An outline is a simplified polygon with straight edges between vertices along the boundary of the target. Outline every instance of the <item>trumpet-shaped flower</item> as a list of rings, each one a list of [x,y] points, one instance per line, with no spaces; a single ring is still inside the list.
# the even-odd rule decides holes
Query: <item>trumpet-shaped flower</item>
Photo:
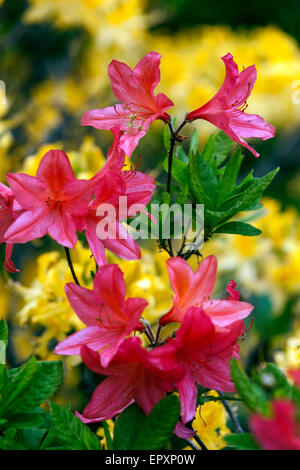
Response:
[[[4,238],[6,232],[17,216],[18,212],[15,207],[16,205],[13,194],[10,188],[1,183],[0,182],[0,243],[3,243]],[[5,257],[4,266],[7,271],[14,273],[18,271],[15,266],[11,259],[13,248],[13,244],[9,243],[6,243],[5,252]]]
[[[188,122],[198,119],[203,119],[209,121],[228,135],[231,139],[247,148],[258,158],[259,155],[243,138],[260,138],[264,141],[275,136],[275,128],[271,125],[265,122],[263,118],[255,114],[249,114],[245,113],[247,106],[247,100],[251,93],[257,76],[256,67],[252,66],[248,67],[239,73],[238,66],[234,61],[232,55],[229,53],[221,58],[225,64],[226,74],[223,84],[220,89],[211,100],[201,107],[187,114],[186,118]]]
[[[185,375],[177,384],[181,402],[182,420],[185,423],[193,419],[196,408],[197,389],[196,385],[197,383],[203,387],[226,392],[233,392],[235,388],[230,376],[229,360],[232,358],[238,358],[238,352],[239,348],[237,341],[244,331],[244,325],[242,321],[238,321],[232,324],[225,329],[216,329],[211,320],[203,311],[201,308],[194,307],[190,307],[186,313],[180,328],[177,330],[175,339],[170,338],[166,344],[158,348],[153,351],[153,357],[157,359],[158,364],[162,363],[171,367],[177,364],[177,367],[184,366],[185,370]]]
[[[122,170],[125,160],[125,153],[119,146],[120,136],[120,132],[114,129],[114,141],[108,153],[108,160],[104,167],[92,178],[91,183],[93,184],[95,198],[89,203],[88,213],[79,222],[82,231],[84,229],[90,247],[96,262],[100,266],[106,263],[105,248],[124,259],[129,260],[140,259],[141,253],[139,246],[121,223],[121,220],[125,220],[131,216],[135,216],[137,211],[144,211],[144,208],[150,200],[155,186],[155,182],[153,178],[135,170]],[[102,232],[97,228],[101,225]]]
[[[81,121],[81,125],[89,125],[99,129],[105,129],[109,130],[118,129],[122,130],[122,135],[120,139],[120,145],[127,155],[131,156],[139,141],[147,132],[149,127],[154,120],[161,119],[168,122],[170,118],[166,111],[173,106],[172,101],[165,95],[160,93],[155,96],[154,91],[160,80],[160,60],[161,56],[155,52],[150,52],[131,70],[129,66],[124,63],[114,60],[110,64],[108,68],[108,72],[111,82],[112,90],[116,97],[122,103],[107,108],[91,110],[84,114]]]
[[[250,425],[252,431],[256,439],[263,449],[268,450],[300,450],[300,436],[297,430],[298,426],[296,414],[296,406],[291,401],[284,399],[276,399],[272,404],[273,416],[269,417],[265,417],[255,413],[251,418]]]
[[[87,213],[89,203],[92,196],[93,187],[89,181],[76,179],[67,155],[62,150],[51,150],[44,155],[35,177],[22,173],[7,173],[7,179],[16,200],[25,211],[11,224],[5,234],[4,241],[11,243],[25,243],[48,234],[63,246],[73,248],[77,242],[76,227],[76,218]]]
[[[73,309],[81,321],[88,326],[70,336],[56,346],[55,353],[65,355],[69,355],[80,354],[81,347],[85,345],[96,351],[103,349],[101,356],[102,367],[106,367],[117,351],[124,338],[131,334],[133,330],[140,327],[139,322],[142,312],[148,304],[146,300],[139,298],[129,298],[125,300],[126,288],[123,274],[118,265],[105,265],[97,273],[94,279],[94,286],[93,291],[72,283],[68,283],[65,288],[66,295]]]
[[[165,396],[166,392],[174,390],[175,384],[183,375],[183,369],[179,367],[164,370],[159,363],[159,366],[153,364],[151,352],[141,347],[141,340],[137,337],[130,337],[122,343],[117,353],[107,368],[102,367],[99,354],[86,347],[82,347],[81,354],[82,358],[86,365],[93,371],[102,375],[108,376],[95,390],[89,403],[86,407],[82,416],[77,414],[83,422],[101,421],[112,417],[118,414],[134,401],[148,414],[156,404]]]
[[[247,317],[253,309],[252,305],[248,303],[239,301],[238,292],[234,290],[235,284],[231,280],[227,288],[230,294],[228,298],[224,300],[209,300],[213,290],[216,278],[217,268],[217,260],[215,256],[211,255],[204,259],[204,260],[194,273],[192,269],[186,261],[179,257],[172,258],[167,261],[167,264],[171,285],[175,293],[174,304],[171,310],[160,319],[160,324],[164,325],[171,322],[181,322],[183,319],[188,308],[192,306],[198,306],[202,308],[206,315],[208,315],[216,326],[223,327],[228,325],[233,322]]]

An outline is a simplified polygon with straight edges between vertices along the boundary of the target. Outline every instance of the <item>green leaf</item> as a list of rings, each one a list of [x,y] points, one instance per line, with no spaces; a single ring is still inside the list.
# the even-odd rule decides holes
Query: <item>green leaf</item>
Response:
[[[103,421],[102,423],[104,431],[105,439],[106,439],[107,449],[109,450],[113,450],[113,443],[109,429],[108,425],[106,421]]]
[[[210,135],[208,139],[202,152],[202,157],[207,161],[209,161],[211,158],[213,154],[215,146],[215,137],[214,135]]]
[[[223,132],[221,131],[215,136],[214,157],[216,160],[218,166],[222,164],[225,160],[233,145],[233,141]]]
[[[275,389],[279,388],[283,389],[290,388],[290,385],[284,373],[283,372],[276,364],[272,363],[268,363],[260,373],[259,375],[259,379],[261,384],[264,385],[266,380],[267,379],[269,383],[273,381],[274,385],[271,387]],[[272,379],[274,380],[269,380]]]
[[[144,414],[140,408],[136,404],[132,404],[121,413],[116,420],[114,428],[113,449],[118,450],[128,450],[132,449],[136,436],[139,431],[143,426],[146,418]]]
[[[40,426],[43,422],[43,415],[40,411],[44,411],[40,409],[36,411],[31,411],[30,413],[18,414],[13,415],[7,422],[3,427],[6,427],[6,425],[12,428],[18,429],[27,428],[32,428]]]
[[[225,440],[230,446],[235,448],[237,450],[259,450],[259,448],[252,435],[248,433],[238,433],[234,434],[230,434],[226,436],[225,435]]]
[[[4,342],[5,346],[6,348],[8,344],[8,329],[7,324],[5,320],[6,319],[1,319],[0,324],[0,340]]]
[[[233,360],[231,362],[231,375],[237,390],[245,405],[252,411],[257,411],[261,413],[266,413],[268,410],[267,396],[266,395],[262,388],[257,385],[252,383],[244,372],[239,366],[237,361]]]
[[[190,162],[190,176],[191,188],[194,195],[198,203],[204,203],[208,209],[212,209],[214,206],[214,201],[218,196],[219,187],[219,183],[213,171],[207,162],[203,158],[199,152],[191,153]]]
[[[6,347],[4,341],[0,340],[0,363],[1,365],[6,364]]]
[[[15,439],[11,439],[4,437],[0,437],[0,449],[5,450],[28,450],[28,448],[16,440]]]
[[[165,148],[167,152],[169,151],[170,143],[170,131],[168,125],[165,125],[163,132],[163,140]]]
[[[169,395],[159,402],[152,410],[146,419],[143,427],[137,435],[132,450],[148,450],[161,449],[167,441],[172,435],[180,416],[180,404],[178,398],[174,395]]]
[[[261,230],[247,223],[242,222],[238,221],[233,221],[222,225],[218,227],[214,230],[214,233],[220,233],[237,234],[245,236],[256,236],[261,234],[262,232]]]
[[[252,206],[258,202],[262,196],[263,192],[269,185],[272,181],[279,169],[278,168],[259,178],[254,178],[248,175],[245,179],[247,182],[244,187],[237,192],[233,191],[227,200],[218,209],[219,212],[224,212],[225,214],[223,219],[219,220],[219,223],[224,222],[230,219],[239,212],[244,211],[250,210]]]
[[[101,450],[100,442],[96,435],[90,430],[88,426],[82,423],[76,416],[71,413],[70,407],[64,407],[50,401],[50,409],[51,425],[48,433],[40,448],[43,449],[86,450]]]
[[[172,178],[173,178],[179,183],[183,186],[186,187],[187,184],[188,186],[188,164],[176,158],[173,158],[172,167]],[[163,163],[163,167],[166,172],[168,172],[168,158],[166,158]]]
[[[176,154],[178,159],[183,162],[187,164],[189,163],[189,157],[185,152],[182,147],[183,146],[178,146],[176,149]]]
[[[180,413],[180,404],[178,398],[174,395],[170,395],[161,400],[153,409],[148,416],[145,416],[141,409],[134,404],[121,413],[116,421],[114,429],[114,435],[113,448],[116,450],[150,450],[161,449],[172,435],[175,427],[179,419]]]
[[[12,413],[20,413],[21,411],[16,404],[18,396],[25,395],[24,391],[30,384],[37,370],[37,362],[33,356],[27,363],[16,371],[15,371],[14,375],[10,376],[10,372],[7,373],[10,379],[9,382],[1,392],[0,413],[0,417],[6,417],[9,415],[9,411],[13,410]]]
[[[229,195],[233,189],[235,185],[243,158],[242,152],[239,147],[232,155],[229,160],[225,168],[221,182],[221,197],[225,200],[227,195]]]
[[[199,145],[198,140],[198,134],[197,129],[194,129],[192,135],[190,142],[189,155],[190,158],[192,154],[197,152],[198,150]]]
[[[16,405],[19,411],[27,411],[28,408],[34,408],[53,397],[58,390],[63,380],[63,365],[61,361],[41,361],[37,363],[37,369],[36,374],[26,390],[26,396],[20,397]]]
[[[27,413],[31,409],[35,408],[41,404],[54,396],[60,386],[63,379],[63,367],[61,361],[43,361],[37,362],[33,356],[25,365],[20,368],[8,371],[8,379],[2,392],[2,399],[0,403],[0,417],[11,417],[17,414]]]

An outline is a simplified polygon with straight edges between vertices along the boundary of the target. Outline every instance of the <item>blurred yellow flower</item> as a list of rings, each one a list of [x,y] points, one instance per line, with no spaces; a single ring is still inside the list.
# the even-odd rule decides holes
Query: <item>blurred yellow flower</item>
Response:
[[[250,293],[270,294],[275,307],[281,308],[290,296],[299,291],[300,287],[300,270],[299,266],[300,252],[300,217],[294,208],[282,210],[279,202],[270,198],[263,198],[264,209],[258,211],[255,219],[252,223],[264,232],[259,236],[254,237],[219,235],[204,245],[203,255],[216,254],[218,261],[218,276],[225,274],[234,278],[242,288]]]
[[[22,171],[31,175],[35,175],[41,160],[45,153],[51,149],[61,149],[65,151],[69,158],[76,177],[80,179],[88,179],[94,176],[102,167],[105,163],[106,159],[101,149],[97,146],[95,144],[92,138],[86,137],[83,141],[78,150],[69,150],[64,148],[60,142],[49,144],[45,144],[41,146],[36,154],[26,157],[23,163],[21,171]]]
[[[220,450],[226,446],[226,442],[224,440],[224,436],[228,434],[230,431],[226,424],[227,418],[225,409],[221,402],[208,401],[204,405],[197,407],[195,418],[193,421],[193,427],[199,437],[206,446],[208,450]],[[213,391],[207,395],[218,396],[217,392]],[[195,440],[192,441],[199,447]]]
[[[16,315],[17,324],[29,326],[36,335],[32,339],[34,352],[43,358],[54,359],[58,358],[51,353],[56,341],[61,341],[69,334],[84,327],[71,307],[66,297],[64,290],[65,284],[73,281],[64,253],[52,251],[39,256],[35,262],[36,269],[31,264],[25,273],[23,284],[10,280],[9,284],[12,291],[22,299],[22,306]],[[171,294],[165,262],[165,256],[162,252],[156,254],[146,250],[142,250],[142,261],[128,261],[122,260],[107,252],[108,262],[119,264],[124,273],[127,287],[126,297],[144,297],[149,304],[142,316],[153,324],[158,318],[168,311],[171,306]],[[90,272],[95,270],[95,265],[89,249],[84,248],[79,241],[76,247],[71,253],[75,271],[81,284],[91,289],[93,284]],[[77,365],[79,357],[71,357],[67,359],[69,365]],[[38,334],[41,328],[43,333]]]
[[[102,449],[103,449],[107,450],[108,448],[107,441],[105,435],[104,429],[103,427],[99,427],[96,433],[96,435],[100,438]],[[114,421],[111,419],[107,420],[106,421],[108,427],[108,431],[110,435],[111,439],[113,439]]]

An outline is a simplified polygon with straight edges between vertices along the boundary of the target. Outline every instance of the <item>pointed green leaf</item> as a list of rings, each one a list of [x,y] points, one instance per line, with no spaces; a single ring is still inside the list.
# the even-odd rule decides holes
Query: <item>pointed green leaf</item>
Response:
[[[265,414],[268,410],[268,406],[267,397],[263,389],[257,385],[252,383],[247,376],[243,370],[241,369],[236,360],[231,360],[231,376],[233,380],[237,390],[245,405],[252,411],[257,411]]]
[[[5,345],[6,348],[8,344],[8,329],[7,324],[5,320],[6,319],[1,319],[0,324],[0,341],[3,341]]]
[[[121,413],[118,417],[115,423],[114,429],[113,448],[116,450],[132,450],[133,446],[136,436],[140,429],[142,429],[146,418],[144,414],[140,408],[136,404],[132,404]]]
[[[233,221],[222,225],[218,227],[214,230],[214,233],[218,233],[237,234],[245,236],[257,236],[261,234],[262,232],[261,230],[249,224],[242,222],[237,221]]]
[[[199,143],[198,142],[198,134],[197,129],[194,129],[192,135],[190,142],[189,156],[190,158],[192,153],[196,153],[198,150]]]
[[[225,160],[228,154],[231,150],[233,145],[233,142],[224,132],[220,131],[215,137],[215,141],[214,152],[213,154],[218,166],[222,164]]]
[[[240,148],[238,148],[232,155],[229,160],[225,168],[221,182],[221,197],[225,200],[227,195],[230,194],[235,185],[243,158],[243,156]]]
[[[81,422],[81,420],[71,413],[70,407],[64,407],[50,401],[50,411],[51,423],[49,431],[41,446],[41,449],[56,449],[61,448],[65,450],[101,450],[100,442],[96,435],[90,430],[88,426]]]
[[[178,399],[175,395],[168,395],[156,405],[147,417],[143,426],[139,431],[133,445],[132,450],[150,450],[161,449],[172,435],[180,416],[180,403]]]
[[[214,203],[218,196],[219,187],[219,183],[214,173],[209,165],[203,158],[199,152],[191,153],[190,162],[190,178],[191,188],[194,195],[198,203],[204,203],[207,207],[207,209],[213,209]]]
[[[202,152],[202,157],[207,161],[209,161],[213,155],[214,150],[215,146],[215,137],[214,135],[210,135],[208,139]]]
[[[235,434],[230,434],[226,436],[225,437],[225,441],[232,447],[237,450],[259,450],[259,448],[252,435],[248,433],[237,433]]]

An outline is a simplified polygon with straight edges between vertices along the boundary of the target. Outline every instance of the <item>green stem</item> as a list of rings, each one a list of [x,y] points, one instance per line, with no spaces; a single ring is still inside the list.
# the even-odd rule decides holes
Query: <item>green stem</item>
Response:
[[[222,400],[222,402],[232,422],[236,432],[239,433],[244,433],[244,432],[238,420],[238,419],[231,408],[227,401],[223,398],[223,394],[220,392],[218,392]]]
[[[70,270],[72,274],[72,276],[74,280],[77,285],[81,285],[80,284],[76,275],[73,265],[71,257],[69,248],[65,247],[64,246],[65,250],[66,256]]]

